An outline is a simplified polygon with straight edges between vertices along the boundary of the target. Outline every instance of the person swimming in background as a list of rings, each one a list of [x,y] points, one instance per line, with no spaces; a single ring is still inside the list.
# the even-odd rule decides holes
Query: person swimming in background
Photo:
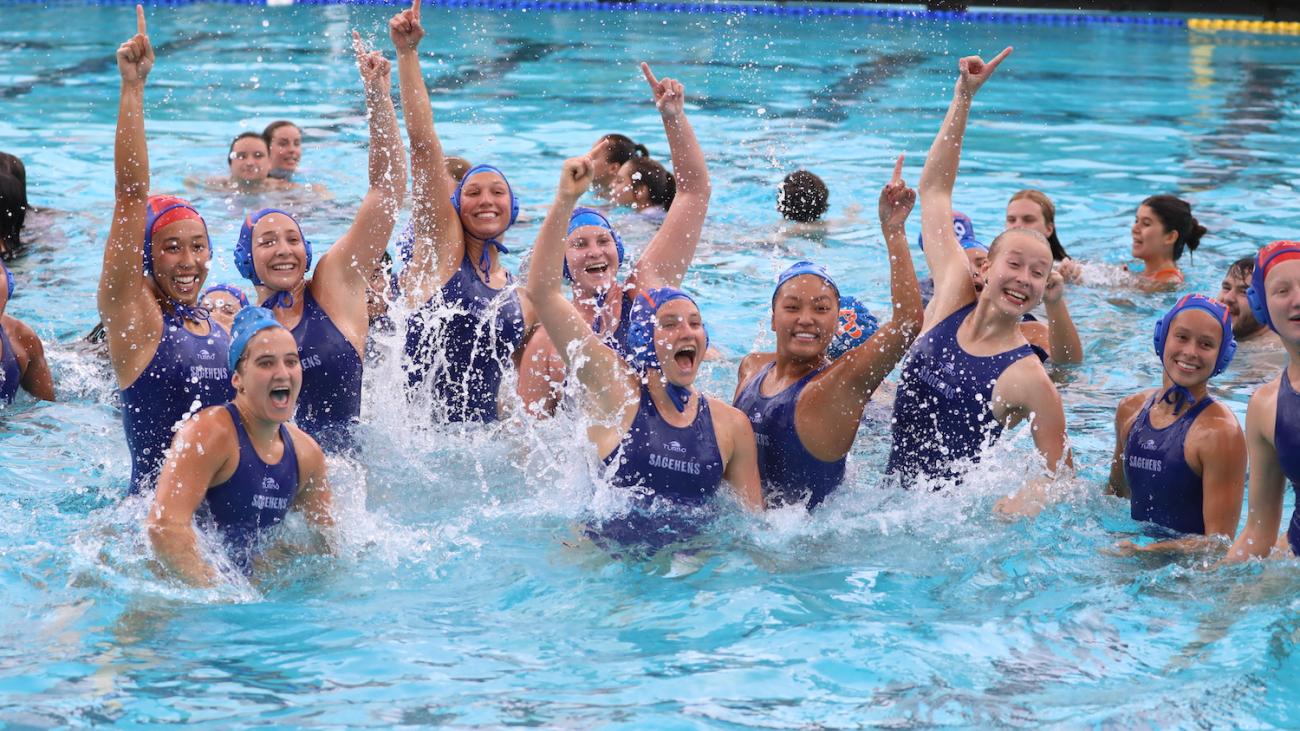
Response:
[[[634,157],[620,167],[612,185],[610,198],[616,205],[630,208],[634,211],[652,217],[662,217],[671,207],[676,197],[677,183],[675,176],[660,163],[648,157]]]
[[[1241,257],[1232,263],[1225,274],[1217,300],[1227,307],[1232,316],[1233,334],[1238,343],[1259,343],[1281,348],[1281,342],[1276,333],[1256,318],[1249,302],[1248,292],[1255,265],[1255,256]]]
[[[22,233],[30,207],[27,196],[26,175],[25,167],[21,159],[11,154],[0,152],[0,260],[10,260],[16,256],[23,247]]]
[[[799,170],[786,175],[778,189],[777,202],[777,210],[786,219],[800,223],[810,223],[818,221],[829,209],[829,190],[821,178],[806,170]]]
[[[1073,465],[1066,444],[1066,426],[1061,399],[1038,358],[1018,328],[1023,316],[1041,300],[1052,268],[1051,248],[1043,234],[1023,228],[1007,230],[994,239],[979,273],[983,288],[977,293],[953,223],[951,199],[972,99],[1012,50],[1009,46],[987,64],[977,56],[961,58],[952,102],[927,157],[919,186],[926,259],[937,284],[921,334],[904,360],[894,406],[894,429],[887,471],[908,488],[916,478],[958,480],[960,462],[977,461],[986,444],[999,437],[1003,429],[1029,418],[1036,447],[1044,462],[1043,475],[1031,477],[1016,494],[998,501],[999,512],[1034,515],[1048,502],[1050,486]]]
[[[200,306],[208,311],[210,318],[214,320],[229,331],[238,312],[249,305],[249,301],[244,291],[235,285],[222,283],[211,286],[204,290],[200,298]]]
[[[367,51],[354,30],[354,49],[363,84],[370,136],[367,191],[348,230],[320,258],[310,278],[306,275],[312,265],[313,249],[296,218],[283,210],[267,208],[247,216],[234,253],[237,269],[255,285],[258,299],[290,330],[299,345],[303,371],[303,386],[295,422],[330,452],[346,450],[353,444],[350,429],[360,418],[364,349],[369,330],[367,295],[369,277],[385,251],[405,195],[405,158],[391,95],[391,63],[377,51]]]
[[[4,263],[0,262],[0,318],[0,407],[13,402],[19,387],[38,399],[49,401],[55,401],[54,382],[44,354],[44,347],[38,335],[24,322],[8,314],[6,310],[16,291],[16,282],[13,273]]]
[[[593,194],[600,198],[610,199],[615,181],[621,168],[630,161],[636,158],[650,158],[648,148],[624,135],[616,133],[609,133],[598,139],[588,154],[595,166],[595,177],[592,187]]]
[[[500,240],[518,217],[519,201],[503,173],[493,166],[480,164],[470,169],[452,190],[441,143],[435,131],[430,100],[419,65],[418,46],[425,33],[420,21],[419,0],[393,17],[388,28],[396,48],[403,109],[409,139],[413,177],[412,216],[413,243],[410,260],[399,276],[400,294],[413,313],[406,323],[406,367],[409,394],[414,398],[428,392],[434,413],[451,422],[495,422],[499,417],[498,399],[504,375],[529,328],[536,322],[530,306],[511,285],[514,277],[500,263],[500,255],[509,251]]]
[[[864,409],[876,389],[902,357],[922,327],[923,309],[904,225],[917,196],[902,180],[903,156],[898,157],[893,176],[880,194],[879,215],[891,272],[891,299],[895,304],[894,316],[861,344],[832,360],[828,352],[838,332],[842,299],[839,288],[824,268],[807,261],[797,263],[781,273],[772,296],[771,328],[776,335],[776,354],[749,354],[741,362],[733,405],[749,419],[755,435],[765,500],[770,507],[801,503],[811,510],[821,504],[844,480],[847,455],[855,440]]]
[[[266,176],[277,180],[292,181],[301,160],[302,132],[298,126],[288,120],[277,120],[268,125],[260,135],[268,147],[270,168]]]
[[[1187,551],[1212,545],[1205,537],[1235,536],[1241,512],[1246,465],[1246,442],[1232,409],[1207,395],[1208,382],[1228,367],[1238,347],[1232,332],[1232,319],[1226,307],[1202,295],[1186,295],[1156,322],[1154,341],[1155,351],[1163,366],[1163,385],[1130,395],[1119,403],[1115,419],[1116,441],[1107,492],[1130,499],[1132,519],[1151,523],[1182,536],[1140,546],[1126,539],[1116,547],[1122,552]]]
[[[1192,215],[1190,203],[1171,195],[1157,195],[1148,198],[1138,207],[1132,229],[1132,257],[1144,261],[1144,270],[1138,275],[1137,286],[1141,289],[1151,291],[1172,290],[1183,283],[1184,277],[1177,264],[1185,250],[1196,250],[1207,229]]]
[[[226,404],[205,409],[178,430],[160,474],[145,526],[156,556],[175,575],[187,583],[205,587],[216,583],[219,573],[201,554],[195,528],[196,520],[216,532],[234,565],[249,575],[266,542],[266,533],[281,522],[290,510],[302,513],[321,539],[332,525],[332,502],[323,450],[308,434],[290,423],[304,376],[296,341],[267,309],[250,306],[236,316],[227,364],[236,396]]]
[[[1055,264],[1043,300],[1047,322],[1034,325],[1022,324],[1022,330],[1030,342],[1043,348],[1055,364],[1076,364],[1084,361],[1084,348],[1065,299],[1065,284],[1079,281],[1081,274],[1080,264],[1069,257],[1058,236],[1055,223],[1055,205],[1047,195],[1039,190],[1025,189],[1014,194],[1008,203],[1005,218],[1007,228],[1025,228],[1039,232],[1047,238]]]
[[[1277,334],[1287,352],[1288,361],[1280,376],[1259,387],[1250,398],[1247,409],[1245,438],[1250,466],[1248,512],[1244,529],[1238,536],[1225,560],[1231,563],[1268,555],[1275,545],[1284,552],[1288,546],[1292,555],[1300,556],[1300,507],[1294,509],[1287,530],[1279,537],[1286,481],[1300,487],[1300,317],[1300,241],[1276,241],[1262,248],[1256,255],[1248,297],[1254,317]]]
[[[206,184],[213,188],[235,191],[242,194],[252,194],[275,190],[287,190],[296,186],[291,182],[270,177],[271,163],[270,151],[261,133],[248,131],[239,134],[231,142],[227,155],[229,175],[209,178]]]
[[[208,231],[202,218],[190,203],[173,196],[150,196],[149,160],[144,125],[144,93],[146,79],[156,60],[147,32],[143,7],[136,5],[137,33],[116,50],[121,86],[115,142],[115,201],[97,294],[97,307],[106,331],[110,358],[120,392],[123,423],[132,462],[131,492],[151,487],[176,425],[202,408],[226,402],[233,394],[225,361],[230,343],[229,334],[197,304],[212,255]]]
[[[573,302],[598,335],[604,336],[616,351],[627,355],[628,315],[633,301],[640,292],[663,287],[679,287],[693,259],[705,220],[712,191],[705,157],[684,110],[685,96],[683,84],[671,78],[657,79],[647,64],[640,65],[664,124],[679,185],[673,207],[623,283],[618,282],[618,273],[625,255],[622,239],[604,215],[591,208],[575,208],[568,224],[564,270],[565,277],[571,284]],[[553,414],[563,395],[565,364],[544,330],[529,336],[522,355],[517,391],[528,411],[536,416]]]
[[[577,203],[592,181],[593,165],[587,157],[566,160],[555,199],[537,237],[527,291],[551,340],[585,389],[578,398],[591,420],[586,433],[605,466],[612,486],[626,489],[637,506],[658,514],[663,509],[703,509],[711,502],[724,478],[746,506],[761,510],[762,498],[753,432],[744,414],[719,399],[703,396],[692,388],[708,345],[708,337],[697,305],[687,294],[668,286],[639,293],[629,336],[632,366],[596,333],[577,307],[561,292],[567,224]],[[596,527],[597,537],[657,542],[685,537],[669,517],[667,524],[639,517]]]

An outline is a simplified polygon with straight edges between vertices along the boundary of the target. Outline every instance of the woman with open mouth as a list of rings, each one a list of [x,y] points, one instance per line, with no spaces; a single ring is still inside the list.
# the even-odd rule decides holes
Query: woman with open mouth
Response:
[[[852,446],[865,408],[876,388],[903,356],[921,328],[924,312],[904,225],[916,195],[902,180],[903,156],[898,157],[893,177],[880,194],[879,212],[891,269],[891,298],[896,308],[892,317],[870,337],[832,361],[827,354],[839,326],[841,293],[826,269],[810,262],[798,262],[780,275],[772,299],[771,327],[776,336],[776,353],[751,353],[741,362],[734,404],[749,420],[756,435],[760,471],[767,503],[778,506],[799,503],[811,509],[822,503],[844,479],[847,455]]]
[[[519,202],[504,173],[489,164],[474,165],[452,189],[443,150],[434,126],[430,100],[419,64],[418,45],[423,36],[419,0],[389,20],[390,36],[396,48],[403,109],[410,145],[413,176],[412,226],[414,239],[410,259],[399,278],[401,296],[414,313],[407,322],[406,343],[408,387],[413,395],[427,391],[433,411],[449,422],[491,422],[499,419],[499,391],[506,369],[514,367],[512,358],[535,320],[530,307],[512,286],[513,277],[500,262],[500,255],[509,251],[500,239],[518,218]]]
[[[580,399],[591,421],[586,433],[607,469],[608,478],[615,487],[628,488],[638,506],[659,514],[659,508],[702,508],[711,502],[724,478],[745,506],[761,510],[762,499],[753,432],[743,413],[723,401],[701,395],[692,388],[709,341],[696,302],[679,290],[667,287],[641,292],[630,313],[630,364],[598,334],[561,290],[567,222],[576,202],[592,183],[593,167],[589,157],[566,160],[557,194],[538,236],[527,291],[553,343],[585,389]]]
[[[1227,560],[1234,562],[1267,555],[1275,545],[1283,509],[1283,492],[1287,481],[1300,486],[1300,241],[1276,241],[1258,251],[1248,293],[1249,303],[1256,318],[1277,333],[1288,354],[1288,361],[1280,376],[1257,389],[1248,403],[1245,434],[1250,468],[1248,513],[1244,529],[1230,550]],[[1300,511],[1300,507],[1293,511],[1287,530],[1276,542],[1281,550],[1286,545],[1292,554],[1300,557]]]
[[[1182,535],[1139,546],[1128,539],[1117,546],[1122,552],[1194,550],[1235,534],[1241,512],[1246,465],[1246,443],[1236,417],[1228,407],[1207,396],[1208,381],[1227,369],[1238,347],[1232,332],[1232,319],[1225,305],[1196,294],[1183,297],[1156,323],[1154,345],[1164,371],[1162,387],[1138,392],[1121,401],[1116,412],[1116,444],[1107,491],[1131,499],[1131,518],[1152,523],[1164,531]]]
[[[639,292],[662,287],[679,287],[694,257],[708,209],[711,187],[704,155],[684,110],[684,86],[672,78],[657,79],[645,62],[640,65],[660,114],[669,143],[678,187],[674,203],[664,221],[626,279],[620,283],[617,275],[626,254],[621,237],[602,213],[590,208],[576,208],[569,218],[563,275],[572,285],[572,301],[596,333],[607,340],[614,349],[627,355],[628,311]],[[541,416],[553,414],[563,394],[565,365],[544,330],[529,336],[521,358],[518,392],[529,412]]]
[[[207,311],[196,307],[212,256],[206,224],[192,205],[176,196],[150,196],[149,162],[144,126],[144,87],[155,60],[142,7],[137,5],[137,34],[117,48],[116,57],[121,86],[115,146],[115,205],[97,295],[98,308],[107,336],[109,354],[120,391],[125,433],[132,460],[131,492],[153,485],[175,425],[202,407],[220,404],[232,396],[226,358],[230,342],[228,332],[210,320]]]
[[[927,157],[919,187],[926,258],[936,284],[921,334],[906,356],[894,406],[894,431],[887,471],[897,476],[904,487],[910,487],[921,477],[933,487],[959,479],[965,463],[976,462],[987,443],[998,438],[1004,428],[1029,418],[1035,444],[1044,462],[1044,474],[1031,478],[1016,495],[998,502],[1000,511],[1034,515],[1043,507],[1062,463],[1071,464],[1066,447],[1066,425],[1059,394],[1019,327],[1024,315],[1041,301],[1053,264],[1052,249],[1043,234],[1024,228],[1009,229],[994,239],[978,275],[984,285],[978,293],[952,223],[952,191],[957,176],[962,142],[973,98],[1011,51],[1009,47],[988,63],[976,56],[961,59],[952,102]]]
[[[319,530],[332,526],[330,497],[324,455],[319,445],[303,431],[290,423],[303,380],[298,344],[290,332],[266,308],[250,307],[236,315],[227,363],[236,395],[229,403],[204,410],[178,430],[161,472],[146,527],[157,556],[172,573],[194,586],[211,586],[220,574],[201,554],[195,527],[196,517],[215,531],[232,563],[247,575],[264,546],[267,530],[283,521],[290,509],[302,512],[308,523]]]
[[[310,279],[307,275],[313,259],[312,247],[294,216],[283,210],[268,208],[246,216],[235,252],[236,267],[256,286],[257,300],[291,330],[300,347],[304,380],[295,423],[333,453],[351,448],[351,427],[360,417],[364,349],[369,330],[367,295],[369,278],[384,253],[405,194],[405,159],[391,95],[391,64],[377,51],[367,51],[354,31],[354,49],[364,86],[369,125],[369,188],[348,231],[320,259]]]

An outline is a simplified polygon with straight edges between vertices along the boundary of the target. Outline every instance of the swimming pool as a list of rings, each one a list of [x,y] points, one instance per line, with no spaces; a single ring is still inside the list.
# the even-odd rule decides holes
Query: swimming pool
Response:
[[[135,28],[128,7],[6,7],[0,61],[0,148],[25,157],[37,214],[11,310],[48,338],[62,403],[21,402],[4,413],[0,470],[0,720],[15,726],[131,725],[552,727],[1163,726],[1296,726],[1297,565],[1290,561],[1206,571],[1196,561],[1109,557],[1099,551],[1136,530],[1124,503],[1101,496],[1116,400],[1158,379],[1149,326],[1176,295],[1144,296],[1095,283],[1066,294],[1089,351],[1087,364],[1058,371],[1081,479],[1070,499],[1031,522],[1005,523],[989,514],[993,500],[1024,470],[1026,435],[1017,434],[978,480],[937,495],[877,489],[888,438],[878,420],[863,426],[844,490],[814,517],[787,510],[756,519],[733,513],[684,560],[621,561],[567,545],[577,516],[610,508],[611,495],[591,489],[568,422],[493,430],[421,429],[384,368],[368,372],[364,463],[331,463],[346,530],[338,559],[297,561],[261,585],[188,592],[153,577],[139,526],[143,505],[120,501],[130,469],[106,369],[72,342],[95,322],[93,297],[112,198],[111,150],[117,83],[111,52]],[[1215,292],[1228,262],[1300,227],[1293,145],[1300,133],[1296,39],[1207,37],[1165,27],[977,25],[822,17],[456,11],[426,8],[424,25],[448,40],[424,63],[446,149],[507,168],[530,219],[510,233],[516,270],[553,193],[560,162],[611,129],[627,132],[663,156],[667,145],[635,65],[642,59],[683,82],[714,181],[712,216],[687,288],[697,293],[724,361],[706,367],[706,388],[729,396],[739,356],[764,344],[771,277],[797,256],[815,257],[874,308],[887,306],[887,273],[872,208],[895,155],[906,151],[912,184],[949,98],[956,56],[1017,46],[977,104],[956,198],[982,235],[996,232],[1007,197],[1022,187],[1041,187],[1057,200],[1060,235],[1072,255],[1095,262],[1125,262],[1133,206],[1150,192],[1183,191],[1212,233],[1185,268],[1189,291]],[[361,193],[366,128],[347,35],[353,26],[379,38],[393,7],[188,5],[151,11],[150,30],[159,54],[146,99],[155,189],[183,192],[185,177],[219,174],[233,133],[286,116],[306,128],[304,172],[334,193],[303,222],[309,239],[327,243],[344,231]],[[862,222],[816,240],[778,237],[773,188],[785,172],[806,164],[829,182],[835,218],[860,205]],[[210,282],[238,280],[229,255],[245,202],[187,190],[208,218],[218,255]],[[1242,416],[1251,387],[1277,370],[1273,360],[1244,348],[1217,391]],[[627,215],[620,222],[633,253],[650,238],[647,225]]]

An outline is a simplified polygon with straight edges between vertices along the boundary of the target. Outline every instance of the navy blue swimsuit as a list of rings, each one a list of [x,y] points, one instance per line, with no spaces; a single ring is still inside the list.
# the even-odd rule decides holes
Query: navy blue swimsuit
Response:
[[[161,466],[165,450],[169,449],[177,423],[207,407],[223,404],[235,396],[227,363],[231,337],[220,326],[209,321],[209,335],[196,335],[185,329],[180,318],[164,310],[161,336],[156,353],[146,368],[130,386],[120,391],[124,429],[132,460],[131,493],[152,487]]]
[[[903,486],[917,475],[952,479],[958,476],[952,464],[962,460],[977,460],[983,446],[998,439],[1003,429],[990,409],[994,385],[1003,372],[1018,360],[1036,355],[1028,343],[996,355],[984,357],[968,354],[957,342],[957,330],[976,305],[971,303],[950,315],[916,341],[910,349],[904,362],[893,411],[893,440],[887,471],[904,477]]]
[[[625,291],[622,295],[622,299],[619,322],[613,332],[604,334],[607,344],[618,353],[625,358],[629,356],[631,352],[627,342],[628,335],[631,319],[631,312],[634,300],[631,294]]]
[[[295,423],[325,449],[331,451],[345,450],[351,446],[350,428],[360,417],[363,363],[356,349],[342,333],[312,296],[309,289],[304,291],[304,301],[301,319],[291,332],[299,348],[303,377],[297,404]]]
[[[2,324],[0,324],[0,347],[4,348],[0,358],[0,403],[7,404],[12,403],[17,393],[21,379],[21,372],[14,348],[11,341]]]
[[[772,361],[748,382],[734,402],[734,406],[746,414],[754,429],[758,453],[758,464],[763,483],[766,503],[777,506],[806,502],[809,509],[818,506],[844,480],[846,458],[827,463],[810,454],[798,436],[795,424],[795,408],[800,394],[821,369],[814,370],[776,395],[767,398],[761,394],[762,383],[776,365]]]
[[[1285,477],[1292,483],[1293,488],[1300,493],[1300,396],[1292,388],[1287,369],[1283,369],[1276,404],[1275,431],[1275,449]],[[1298,499],[1289,524],[1287,533],[1292,552],[1300,555],[1300,499]]]
[[[281,522],[292,504],[299,486],[299,472],[296,452],[288,427],[280,425],[279,436],[284,446],[283,456],[277,464],[267,465],[252,445],[237,408],[228,402],[225,407],[236,428],[239,444],[239,462],[235,471],[227,481],[208,489],[203,505],[236,564],[246,571],[251,567],[260,532]]]
[[[724,467],[707,399],[699,395],[698,415],[689,426],[679,427],[668,424],[660,415],[647,388],[642,385],[638,411],[628,431],[616,449],[603,460],[607,467],[614,466],[611,485],[632,490],[635,508],[628,514],[593,526],[589,532],[598,540],[612,539],[621,543],[641,543],[657,547],[686,538],[698,532],[702,518],[711,517],[709,506],[723,479]]]
[[[1153,395],[1147,401],[1130,431],[1124,450],[1124,470],[1131,494],[1131,515],[1134,520],[1151,522],[1173,531],[1186,534],[1205,534],[1203,503],[1204,499],[1202,477],[1193,471],[1185,460],[1185,444],[1187,435],[1196,417],[1213,403],[1212,398],[1204,398],[1185,411],[1169,427],[1153,428],[1148,417],[1158,395]]]
[[[408,384],[414,389],[429,380],[435,402],[445,406],[447,420],[452,422],[475,421],[489,422],[498,420],[498,392],[506,368],[512,366],[510,358],[523,340],[524,324],[518,292],[513,289],[494,289],[482,282],[467,256],[457,271],[436,295],[408,320],[406,342]],[[451,309],[452,313],[441,312],[445,308]]]

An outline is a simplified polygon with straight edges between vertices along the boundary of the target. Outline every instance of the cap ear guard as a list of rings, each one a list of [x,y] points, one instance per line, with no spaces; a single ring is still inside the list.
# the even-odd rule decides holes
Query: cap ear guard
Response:
[[[625,248],[621,237],[606,217],[595,209],[581,207],[574,210],[570,217],[570,221],[568,233],[570,234],[576,229],[586,225],[594,225],[606,229],[614,240],[618,257],[618,265],[621,266],[625,259]],[[563,264],[563,277],[569,281],[573,280],[566,257]],[[598,219],[587,223],[580,223],[580,218],[591,218]]]
[[[1232,331],[1232,318],[1226,307],[1202,295],[1190,294],[1181,298],[1167,313],[1157,320],[1154,333],[1153,344],[1158,358],[1163,362],[1165,346],[1169,329],[1174,318],[1180,313],[1188,309],[1198,309],[1211,313],[1220,323],[1223,335],[1211,378],[1221,374],[1230,364],[1235,355],[1238,345]]]
[[[1277,333],[1275,325],[1272,321],[1268,311],[1264,282],[1268,269],[1277,257],[1284,255],[1291,255],[1287,258],[1300,257],[1300,242],[1286,241],[1275,241],[1260,249],[1255,258],[1255,264],[1251,277],[1251,282],[1247,292],[1247,299],[1255,319]]]

